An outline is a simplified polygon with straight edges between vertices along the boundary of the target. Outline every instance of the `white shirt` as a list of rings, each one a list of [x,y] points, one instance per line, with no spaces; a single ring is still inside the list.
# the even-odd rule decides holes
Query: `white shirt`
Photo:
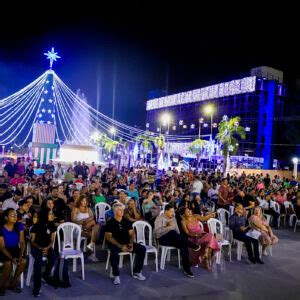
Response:
[[[3,211],[9,208],[14,208],[12,209],[16,210],[20,207],[19,206],[13,199],[14,198],[10,198],[10,199],[5,200],[2,206],[2,209]]]
[[[214,199],[218,198],[219,194],[219,188],[218,190],[217,186],[215,190],[212,188],[209,189],[207,195],[208,193],[208,197],[212,199]]]
[[[197,180],[193,182],[191,190],[192,193],[198,193],[200,194],[203,188],[203,183],[199,180]]]
[[[269,201],[269,202],[265,200],[258,197],[257,196],[257,200],[259,201],[259,206],[263,208],[264,209],[270,209],[268,208],[272,209],[270,208],[274,209],[275,207],[275,202],[272,200]]]

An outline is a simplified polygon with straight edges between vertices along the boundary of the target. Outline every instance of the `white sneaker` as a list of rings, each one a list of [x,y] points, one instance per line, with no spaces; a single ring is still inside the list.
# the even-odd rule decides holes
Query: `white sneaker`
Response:
[[[90,260],[93,262],[99,262],[99,259],[93,254],[91,255],[89,255],[88,258]]]
[[[146,277],[141,274],[143,273],[134,273],[133,276],[133,278],[143,281],[146,280]]]
[[[264,250],[263,253],[264,256],[268,256],[268,254],[267,250]]]
[[[95,244],[91,242],[92,243],[90,243],[86,246],[90,251],[94,251]]]
[[[119,276],[115,276],[113,282],[114,285],[119,285],[120,283],[120,277]]]

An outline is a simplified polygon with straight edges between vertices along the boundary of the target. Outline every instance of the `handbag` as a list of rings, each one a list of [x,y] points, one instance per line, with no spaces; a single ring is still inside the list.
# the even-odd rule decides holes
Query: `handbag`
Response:
[[[255,229],[253,229],[249,230],[246,234],[248,236],[254,239],[259,239],[260,235],[261,237],[261,232]]]

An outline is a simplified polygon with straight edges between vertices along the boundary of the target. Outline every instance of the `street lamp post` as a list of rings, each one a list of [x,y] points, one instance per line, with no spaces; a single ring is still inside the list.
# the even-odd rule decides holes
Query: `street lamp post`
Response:
[[[297,157],[295,157],[292,159],[293,165],[293,175],[296,180],[297,178],[297,173],[298,163],[299,161]]]
[[[214,108],[212,104],[209,104],[205,106],[204,111],[207,115],[210,115],[210,122],[211,120],[210,127],[210,137],[212,141],[212,136],[213,120],[213,114]]]
[[[201,125],[203,122],[204,121],[203,118],[199,118],[199,129],[198,136],[199,140],[201,136]]]

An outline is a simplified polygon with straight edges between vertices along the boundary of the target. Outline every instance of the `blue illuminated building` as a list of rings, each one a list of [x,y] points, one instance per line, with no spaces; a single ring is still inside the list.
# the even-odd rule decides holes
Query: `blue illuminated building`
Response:
[[[246,140],[240,141],[239,146],[238,155],[245,155],[263,158],[263,169],[273,169],[274,152],[272,147],[275,137],[275,133],[276,121],[283,117],[284,105],[286,90],[283,84],[283,72],[269,67],[258,67],[251,70],[249,76],[244,78],[216,84],[198,89],[148,100],[147,103],[147,122],[146,126],[150,131],[166,133],[169,129],[169,134],[173,134],[185,136],[190,135],[198,136],[200,127],[201,137],[209,136],[212,130],[213,138],[217,132],[217,125],[225,114],[230,117],[241,116],[241,125],[245,127],[247,136]],[[160,116],[165,112],[170,113],[172,121],[166,126],[161,125]],[[204,107],[208,104],[213,104],[214,110],[212,117],[204,114]]]

